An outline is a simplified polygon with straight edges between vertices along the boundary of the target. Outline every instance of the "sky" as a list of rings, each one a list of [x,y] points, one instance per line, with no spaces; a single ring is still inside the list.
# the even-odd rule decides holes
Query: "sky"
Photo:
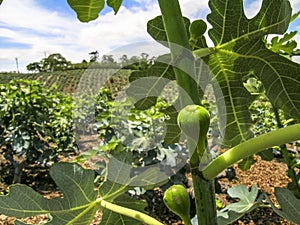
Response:
[[[89,52],[98,51],[100,55],[119,53],[137,55],[143,52],[149,53],[152,56],[158,53],[153,49],[164,51],[163,47],[156,45],[146,30],[146,25],[148,20],[152,19],[160,14],[157,0],[123,0],[123,4],[116,16],[110,8],[106,7],[100,14],[97,20],[87,23],[82,23],[77,20],[75,12],[69,7],[66,0],[4,0],[0,7],[0,71],[17,71],[17,60],[20,72],[27,72],[26,65],[32,62],[37,62],[53,53],[59,53],[68,60],[74,63],[79,63],[84,59],[89,61]],[[208,5],[208,0],[179,0],[183,14],[192,20],[200,18],[206,20],[206,16],[210,11]],[[256,14],[261,4],[261,0],[244,0],[246,16],[250,17]],[[290,0],[294,12],[300,11],[300,0]],[[300,30],[300,17],[291,24],[289,30]],[[300,32],[295,38],[299,44],[300,49]],[[129,48],[132,52],[128,53]]]

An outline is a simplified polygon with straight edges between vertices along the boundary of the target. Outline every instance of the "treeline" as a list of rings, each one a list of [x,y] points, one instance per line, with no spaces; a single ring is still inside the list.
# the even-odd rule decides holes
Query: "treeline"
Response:
[[[149,54],[145,53],[141,53],[140,56],[133,56],[129,58],[125,53],[122,57],[118,59],[114,59],[113,55],[104,55],[100,58],[98,51],[94,51],[89,53],[90,57],[89,61],[84,60],[80,63],[73,63],[69,61],[59,53],[52,54],[38,62],[32,62],[26,66],[27,70],[31,72],[49,72],[71,70],[76,69],[99,68],[113,68],[117,69],[117,68],[137,70],[145,69],[155,61],[155,57],[149,57]]]

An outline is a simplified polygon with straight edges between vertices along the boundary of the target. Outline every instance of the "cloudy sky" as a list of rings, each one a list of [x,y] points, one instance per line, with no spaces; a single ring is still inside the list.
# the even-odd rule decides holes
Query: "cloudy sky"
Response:
[[[160,14],[157,0],[123,0],[123,5],[116,16],[108,7],[102,11],[98,19],[88,23],[81,23],[76,19],[76,15],[68,5],[66,0],[3,0],[0,10],[0,71],[16,71],[16,58],[18,59],[19,67],[21,72],[26,72],[26,65],[31,62],[38,61],[52,53],[60,53],[68,60],[74,62],[80,62],[84,59],[89,60],[89,52],[97,50],[101,55],[110,53],[116,51],[113,49],[127,49],[133,46],[139,46],[135,51],[137,55],[143,52],[147,52],[151,51],[152,47],[146,49],[144,42],[150,42],[151,38],[146,31],[146,25],[147,21]],[[183,14],[191,19],[195,19],[200,18],[205,19],[207,14],[209,13],[208,0],[180,0]],[[246,16],[254,16],[261,4],[261,0],[245,0]],[[300,10],[300,0],[290,0],[295,13]],[[290,30],[300,30],[300,20],[299,18],[291,25]],[[300,33],[296,38],[300,44]]]

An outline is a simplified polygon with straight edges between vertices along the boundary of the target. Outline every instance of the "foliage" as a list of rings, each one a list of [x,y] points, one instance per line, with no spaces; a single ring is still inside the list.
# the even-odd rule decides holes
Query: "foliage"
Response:
[[[210,4],[212,11],[208,18],[214,27],[208,32],[215,44],[214,53],[203,58],[214,74],[214,78],[218,82],[213,84],[215,90],[220,86],[222,90],[221,97],[216,91],[216,96],[219,108],[220,121],[227,121],[227,125],[221,130],[224,136],[224,146],[233,146],[254,136],[250,131],[251,119],[248,109],[253,99],[253,98],[246,89],[242,88],[244,79],[250,73],[261,81],[266,90],[266,94],[275,106],[284,110],[289,116],[300,117],[297,108],[298,100],[293,90],[288,87],[293,86],[298,86],[298,79],[294,80],[298,76],[299,65],[280,56],[267,49],[263,40],[264,35],[271,33],[283,33],[288,26],[290,18],[285,10],[290,10],[288,1],[274,3],[268,8],[265,0],[260,11],[254,18],[248,19],[242,12],[242,6],[241,1],[226,1],[226,3]],[[162,30],[163,25],[161,19],[157,18],[155,23],[150,21],[148,25],[152,27],[149,31],[152,37],[158,41],[162,41],[167,42],[167,36]],[[279,17],[275,17],[271,16],[274,10],[280,9]],[[201,41],[196,48],[207,48],[206,44]],[[224,95],[226,108],[223,108],[220,104]],[[230,12],[229,8],[235,8],[235,13]],[[287,64],[283,71],[281,63]],[[260,20],[264,21],[264,25],[260,27]],[[228,23],[228,25],[220,26],[218,25]],[[190,23],[185,22],[188,27]],[[234,18],[240,18],[238,21]],[[271,89],[267,88],[272,85]]]
[[[250,77],[244,85],[247,89],[255,98],[249,109],[251,113],[253,123],[252,130],[254,131],[254,135],[257,136],[271,131],[287,125],[293,124],[296,121],[292,118],[290,118],[285,115],[282,110],[279,110],[270,102],[265,94],[265,91],[261,83],[256,78]],[[295,196],[300,197],[300,191],[299,187],[300,174],[296,168],[299,168],[299,160],[296,153],[292,152],[287,149],[286,145],[279,146],[274,146],[264,151],[257,153],[265,160],[272,160],[275,155],[283,157],[283,161],[288,165],[287,175],[293,180],[288,184],[288,188],[295,194]],[[243,170],[248,170],[255,161],[253,156],[245,158],[242,162],[239,163],[239,167]],[[297,141],[293,144],[296,145]]]
[[[283,127],[255,137],[251,131],[252,121],[250,107],[255,98],[243,83],[253,76],[263,87],[265,96],[270,102],[274,111],[277,124],[280,120],[278,110],[282,110],[284,116],[298,122],[300,118],[299,107],[300,65],[279,54],[292,56],[298,53],[292,40],[294,33],[287,34],[281,39],[273,39],[270,45],[266,44],[266,36],[273,34],[285,34],[291,19],[291,7],[288,0],[263,1],[261,8],[257,15],[250,19],[245,16],[242,0],[209,1],[211,12],[207,18],[212,27],[207,33],[214,43],[214,47],[208,47],[204,36],[207,26],[200,20],[192,22],[182,17],[178,1],[158,0],[162,15],[148,22],[148,31],[154,39],[170,48],[171,54],[163,56],[165,63],[157,62],[144,70],[133,73],[129,79],[131,83],[127,93],[135,103],[135,108],[131,112],[132,102],[122,104],[121,111],[130,112],[124,126],[131,129],[133,136],[124,135],[121,128],[119,134],[113,130],[106,146],[101,146],[102,150],[112,150],[110,146],[120,154],[115,161],[110,158],[106,180],[99,190],[101,196],[98,200],[91,184],[91,174],[87,174],[76,164],[58,164],[53,166],[53,175],[65,193],[65,198],[49,200],[50,204],[45,204],[41,198],[24,186],[12,186],[9,196],[0,196],[0,213],[19,217],[47,213],[53,214],[54,221],[66,224],[78,222],[78,224],[88,224],[98,207],[103,207],[103,223],[139,224],[139,222],[133,222],[132,218],[151,224],[161,224],[142,213],[122,206],[122,201],[116,200],[132,186],[138,186],[140,180],[147,183],[143,188],[150,188],[158,184],[156,176],[163,176],[159,170],[147,170],[141,173],[133,173],[123,162],[133,162],[132,151],[122,151],[127,147],[119,143],[124,140],[131,149],[148,148],[152,141],[148,142],[152,137],[151,121],[157,114],[157,104],[161,104],[159,96],[167,84],[174,80],[183,89],[179,91],[179,99],[171,104],[180,103],[180,108],[191,103],[198,105],[203,98],[203,90],[210,82],[215,92],[221,131],[224,139],[223,145],[231,148],[204,167],[202,171],[198,171],[200,164],[191,164],[191,170],[193,179],[199,224],[217,224],[217,217],[215,207],[213,183],[211,179],[231,164],[274,145],[281,144],[299,139],[299,124]],[[282,211],[269,202],[274,211],[292,221],[298,221],[298,217],[288,212],[289,207],[293,209],[296,215],[299,204],[297,192],[299,192],[299,173],[295,172],[300,163],[283,148],[282,152],[289,168],[288,172],[293,181],[294,192],[284,189],[277,189],[275,193],[281,205]],[[241,200],[220,211],[223,223],[230,222],[257,206],[261,198],[256,199],[258,191],[254,185],[250,192],[244,187],[235,187],[229,190],[229,194]],[[103,8],[105,1],[67,1],[77,13],[79,20],[86,22],[96,18]],[[180,133],[177,124],[177,107],[162,105],[170,118],[165,139],[178,143]],[[110,111],[110,106],[105,109],[108,114],[103,114],[120,127],[123,113]],[[191,62],[192,52],[185,55],[174,47],[174,43],[190,50],[201,58]],[[20,199],[22,192],[37,200],[36,205],[30,205]],[[117,12],[123,0],[107,0],[107,4]],[[175,66],[183,66],[194,76],[190,77]],[[15,206],[11,199],[20,200],[21,204]],[[113,108],[118,110],[117,102],[113,102]],[[116,141],[115,145],[110,145],[111,140]],[[151,138],[145,132],[150,130]],[[88,187],[87,194],[82,187]],[[137,112],[137,108],[146,110]],[[100,115],[99,122],[104,122]],[[70,177],[70,182],[63,176]],[[245,168],[249,162],[244,161]],[[144,84],[138,86],[140,80]],[[196,149],[191,148],[190,153]],[[106,120],[105,126],[109,126]]]
[[[240,199],[238,202],[230,204],[218,212],[218,220],[219,218],[218,224],[227,224],[231,223],[235,221],[247,212],[248,212],[258,207],[262,200],[261,196],[257,201],[258,191],[257,185],[253,185],[251,189],[251,191],[248,191],[247,187],[243,185],[239,185],[229,188],[227,192],[230,197],[234,198],[238,198]]]
[[[68,0],[68,3],[70,6],[77,14],[78,19],[83,22],[88,22],[97,18],[100,11],[104,8],[105,0],[91,0],[87,1],[83,0],[78,1],[74,0]]]
[[[27,69],[28,71],[47,72],[60,71],[69,69],[71,65],[71,62],[67,61],[62,55],[58,53],[55,53],[48,56],[48,57],[43,59],[39,62],[34,62],[27,65]]]
[[[89,1],[83,0],[79,0],[81,1],[75,0],[67,0],[70,6],[77,14],[78,19],[82,22],[89,22],[89,21],[97,19],[99,14],[102,10],[103,9],[105,4],[105,0],[87,0]],[[121,6],[122,0],[106,0],[106,4],[113,9],[116,14]]]
[[[49,220],[46,224],[81,224],[83,225],[90,224],[96,211],[100,209],[103,211],[101,224],[140,224],[133,219],[128,217],[133,211],[127,210],[122,214],[117,214],[113,211],[104,208],[108,207],[114,208],[115,204],[127,206],[129,205],[135,209],[144,211],[146,205],[142,202],[135,200],[124,194],[135,180],[143,178],[148,180],[148,188],[155,184],[151,182],[152,176],[160,171],[154,171],[142,174],[138,177],[131,178],[129,177],[121,177],[126,180],[126,185],[112,184],[110,180],[102,184],[99,190],[95,190],[94,185],[94,172],[90,170],[86,170],[77,164],[67,163],[58,163],[53,165],[50,171],[50,175],[61,190],[64,196],[63,198],[56,198],[49,200],[40,195],[29,187],[24,185],[15,185],[11,187],[9,196],[0,196],[0,212],[9,216],[13,216],[19,218],[50,213]],[[153,223],[156,220],[150,218],[149,224],[162,224],[157,222]],[[122,172],[117,179],[124,175]],[[23,192],[22,196],[17,193]],[[12,207],[16,210],[11,211]],[[108,201],[112,202],[110,205]],[[100,199],[98,195],[100,193]],[[121,170],[125,168],[120,168]]]
[[[98,51],[94,51],[89,53],[90,57],[90,62],[96,62],[98,60],[99,56],[99,55]]]
[[[100,146],[96,146],[95,149],[89,152],[91,154],[84,154],[88,157],[92,157],[94,152],[104,152],[114,154],[124,151],[133,153],[133,157],[132,164],[136,166],[141,166],[143,167],[158,163],[163,161],[162,165],[173,167],[176,165],[176,161],[184,159],[184,152],[178,153],[183,150],[181,146],[177,144],[168,144],[163,141],[164,129],[164,121],[166,120],[166,116],[164,113],[165,108],[169,108],[169,104],[161,99],[159,99],[156,105],[147,110],[142,110],[136,109],[130,99],[115,99],[108,88],[101,88],[96,100],[95,115],[95,128],[96,126],[100,138],[104,143]]]
[[[9,160],[15,167],[15,172],[14,183],[20,182],[20,175],[22,168],[28,164],[37,163],[45,165],[51,160],[57,161],[57,157],[60,152],[65,152],[70,150],[74,150],[75,144],[75,140],[72,131],[72,102],[71,98],[57,92],[43,88],[42,84],[36,81],[22,80],[14,80],[7,84],[0,86],[1,93],[0,103],[1,145],[5,158]]]
[[[265,94],[271,102],[272,106],[282,109],[286,115],[290,117],[299,118],[297,94],[293,94],[299,89],[299,82],[297,82],[299,73],[299,65],[276,54],[274,55],[276,39],[273,40],[271,51],[269,49],[271,45],[266,46],[264,37],[269,34],[274,33],[284,33],[289,23],[290,19],[288,11],[291,11],[288,1],[274,2],[270,5],[264,0],[260,11],[253,19],[248,19],[243,13],[241,1],[231,1],[221,2],[210,1],[211,13],[208,17],[208,20],[214,27],[208,32],[215,45],[214,50],[208,49],[207,54],[199,53],[198,49],[207,48],[202,31],[197,33],[194,27],[200,27],[203,31],[206,28],[201,23],[191,26],[188,20],[184,19],[185,27],[190,27],[187,34],[190,39],[190,43],[193,50],[206,62],[210,69],[214,74],[214,78],[218,82],[212,84],[215,89],[220,86],[222,90],[222,94],[216,97],[219,104],[225,96],[225,101],[226,109],[219,105],[218,108],[221,121],[227,121],[227,125],[221,130],[225,140],[224,146],[234,146],[254,136],[250,130],[252,123],[249,108],[254,99],[246,88],[243,88],[243,83],[250,75],[258,80],[266,91]],[[130,87],[127,93],[140,100],[142,96],[146,96],[135,105],[144,109],[152,106],[156,104],[156,99],[151,96],[158,96],[158,94],[166,83],[163,78],[167,78],[171,80],[175,79],[174,74],[168,77],[168,73],[163,73],[160,71],[169,71],[170,65],[166,63],[165,65],[159,65],[155,64],[146,71],[138,74],[132,74],[130,81],[135,81],[141,78],[147,78],[149,75],[158,77],[154,80],[148,79],[148,84],[141,86],[145,89],[137,88],[136,82]],[[148,31],[157,41],[167,43],[168,37],[161,17],[158,17],[148,22]],[[177,136],[169,130],[166,137]],[[278,17],[272,16],[274,11],[279,10]],[[289,44],[289,48],[296,46],[293,43]],[[227,9],[234,8],[234,12]],[[244,161],[245,165],[250,161]],[[223,27],[218,25],[223,23]],[[284,69],[281,64],[285,64]],[[154,91],[150,93],[149,90]]]
[[[99,59],[99,55],[98,51],[94,51],[89,53],[90,57],[90,61],[88,62],[84,60],[80,63],[73,63],[65,59],[60,53],[56,53],[52,54],[38,62],[29,63],[26,67],[29,72],[50,72],[71,70],[78,69],[120,69],[139,70],[147,68],[151,65],[155,57],[151,58],[147,58],[150,56],[146,53],[143,53],[139,56],[133,56],[128,60],[127,55],[123,55],[120,59],[120,61],[116,61],[113,57],[113,55],[103,55],[101,62]]]
[[[300,199],[295,197],[295,196],[290,190],[283,188],[276,188],[275,190],[275,194],[279,203],[282,208],[280,211],[271,201],[267,196],[268,201],[271,205],[273,210],[279,215],[297,224],[300,220],[299,210],[300,206]]]
[[[295,48],[298,46],[296,41],[292,39],[297,33],[297,31],[293,31],[289,33],[285,33],[283,37],[281,38],[280,38],[277,36],[276,36],[271,39],[271,43],[266,42],[267,47],[274,52],[285,56],[291,59],[292,56],[300,55],[300,50]]]
[[[12,80],[17,79],[21,79],[36,80],[44,84],[44,88],[57,88],[58,91],[70,94],[77,93],[79,88],[81,88],[80,85],[84,85],[86,93],[91,93],[94,91],[93,87],[98,86],[96,87],[106,86],[115,91],[119,90],[119,86],[124,86],[128,81],[128,76],[131,71],[123,69],[121,70],[116,70],[111,80],[107,81],[107,78],[112,75],[112,69],[102,68],[97,68],[93,69],[91,68],[89,69],[77,69],[71,70],[50,72],[34,73],[22,73],[18,74],[16,73],[0,73],[0,83],[4,84],[8,83]]]

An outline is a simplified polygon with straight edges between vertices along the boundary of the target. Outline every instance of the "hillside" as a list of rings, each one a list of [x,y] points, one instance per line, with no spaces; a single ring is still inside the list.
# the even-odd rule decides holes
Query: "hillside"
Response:
[[[24,79],[37,80],[43,83],[45,87],[50,88],[56,87],[60,91],[73,94],[80,93],[86,93],[91,94],[95,92],[95,90],[99,90],[100,87],[107,86],[114,91],[127,83],[127,79],[132,70],[108,69],[80,69],[78,70],[71,70],[50,72],[34,73],[0,73],[0,83],[2,84],[7,83],[11,80],[16,79]]]

